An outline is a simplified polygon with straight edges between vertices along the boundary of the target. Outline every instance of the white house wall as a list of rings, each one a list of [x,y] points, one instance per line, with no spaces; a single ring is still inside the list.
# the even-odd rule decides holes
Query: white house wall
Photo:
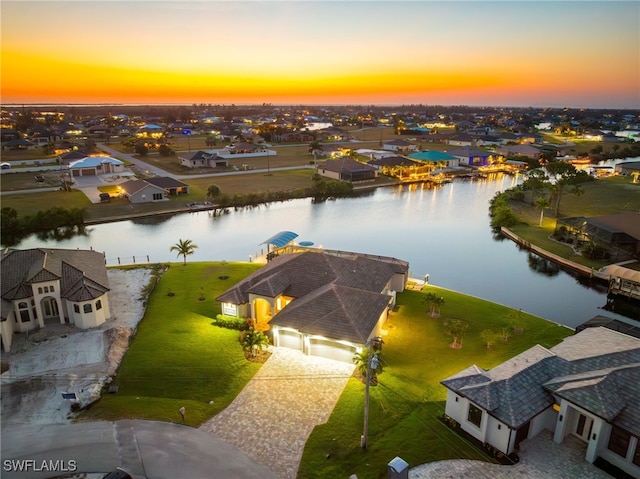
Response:
[[[10,351],[11,346],[12,342],[14,318],[13,312],[11,312],[6,320],[0,323],[0,333],[2,342],[2,346],[5,351]]]
[[[543,430],[555,431],[554,430],[557,422],[558,414],[553,408],[549,407],[541,413],[534,417],[530,422],[528,438],[534,437],[538,434]]]
[[[83,302],[71,303],[67,306],[70,313],[70,319],[74,324],[77,327],[81,329],[87,329],[99,326],[105,322],[109,317],[109,310],[107,294],[104,294],[98,298]],[[85,306],[90,306],[91,312],[85,312]],[[99,300],[102,306],[100,310],[96,308]],[[75,308],[76,304],[78,306],[79,312]]]
[[[485,415],[487,416],[485,441],[505,454],[509,454],[511,451],[509,450],[511,437],[515,437],[515,431],[511,434],[511,429],[505,424],[490,415],[483,413],[483,420]]]
[[[447,397],[445,409],[445,414],[457,421],[461,429],[468,433],[473,437],[485,443],[485,435],[487,419],[487,413],[483,412],[480,429],[467,421],[468,414],[469,401],[465,398],[456,394],[447,388]]]

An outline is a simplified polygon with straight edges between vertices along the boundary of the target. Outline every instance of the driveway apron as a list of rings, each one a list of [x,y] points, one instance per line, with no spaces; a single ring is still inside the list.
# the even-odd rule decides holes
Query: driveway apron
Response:
[[[354,365],[306,355],[298,351],[282,348],[271,348],[272,355],[231,404],[224,410],[204,424],[200,428],[236,446],[252,458],[269,468],[281,479],[295,479],[304,447],[308,437],[315,426],[326,422],[354,369]]]

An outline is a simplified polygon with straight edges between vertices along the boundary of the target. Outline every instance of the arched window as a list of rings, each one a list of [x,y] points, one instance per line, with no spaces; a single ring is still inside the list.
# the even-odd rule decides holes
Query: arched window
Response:
[[[74,312],[76,313],[80,313],[80,306],[78,304],[74,304]]]
[[[19,302],[18,305],[19,313],[21,322],[30,322],[31,318],[29,312],[29,306],[27,302]]]
[[[88,303],[86,305],[85,303],[83,307],[84,313],[91,313],[92,311],[92,305]]]

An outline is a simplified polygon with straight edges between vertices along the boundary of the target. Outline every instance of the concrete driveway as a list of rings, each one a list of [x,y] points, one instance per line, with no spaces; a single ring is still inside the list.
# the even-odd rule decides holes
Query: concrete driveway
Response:
[[[355,365],[305,355],[300,352],[284,348],[272,348],[272,355],[254,377],[228,407],[199,428],[211,433],[227,442],[236,446],[250,457],[269,468],[281,479],[295,479],[304,447],[310,433],[315,426],[326,422],[354,369]]]

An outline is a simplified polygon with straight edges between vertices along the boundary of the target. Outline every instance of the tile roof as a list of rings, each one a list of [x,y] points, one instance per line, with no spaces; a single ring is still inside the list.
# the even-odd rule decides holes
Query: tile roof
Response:
[[[12,300],[26,298],[33,296],[32,283],[55,280],[60,280],[60,297],[73,301],[81,301],[96,298],[109,291],[109,284],[103,254],[94,251],[39,248],[37,249],[3,251],[0,259],[1,279],[0,294],[4,300]]]
[[[347,157],[342,158],[334,160],[328,160],[320,166],[321,168],[328,171],[339,172],[371,171],[375,171],[377,169],[372,166],[352,159]]]
[[[391,278],[401,270],[409,268],[405,263],[392,263],[355,254],[340,256],[328,253],[314,252],[303,252],[279,256],[217,297],[218,301],[242,304],[249,302],[249,294],[255,294],[272,297],[282,294],[295,299],[271,320],[273,324],[296,327],[309,334],[318,334],[333,338],[360,341],[364,335],[366,339],[390,300],[389,296],[381,293]]]
[[[606,328],[596,327],[583,330],[549,350],[538,345],[488,371],[473,366],[440,382],[444,386],[474,402],[511,427],[517,428],[554,403],[554,394],[574,403],[607,421],[617,424],[636,435],[640,435],[640,404],[637,399],[640,395],[640,340]]]

